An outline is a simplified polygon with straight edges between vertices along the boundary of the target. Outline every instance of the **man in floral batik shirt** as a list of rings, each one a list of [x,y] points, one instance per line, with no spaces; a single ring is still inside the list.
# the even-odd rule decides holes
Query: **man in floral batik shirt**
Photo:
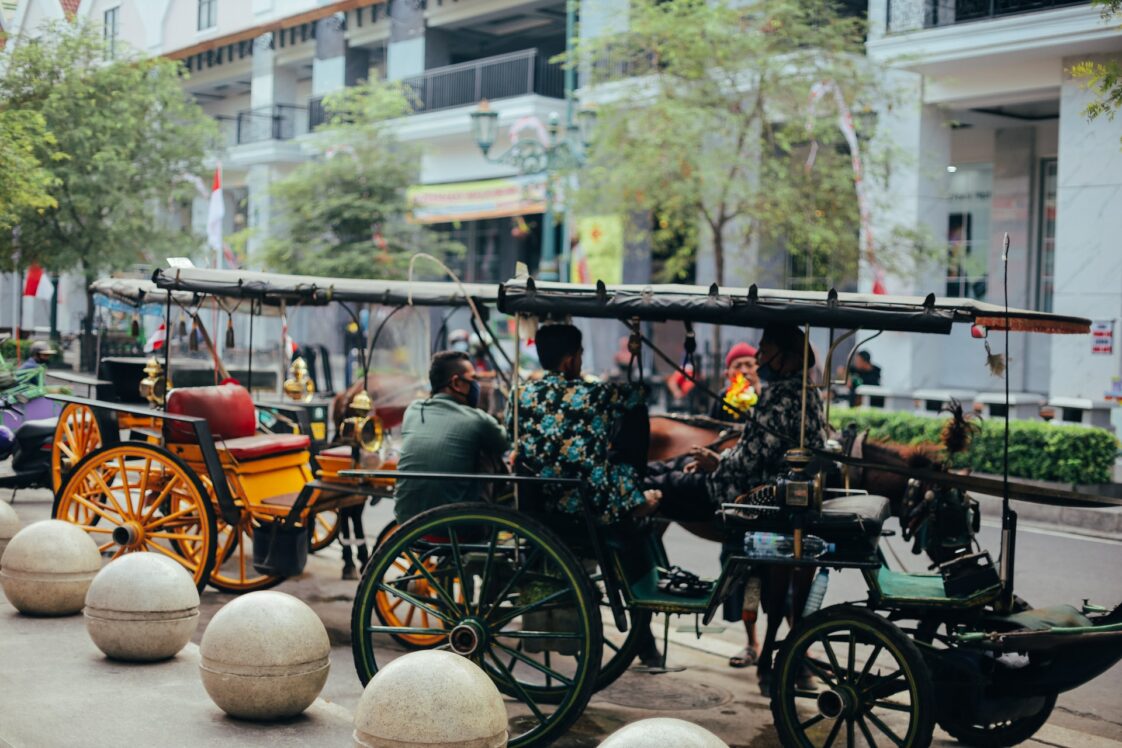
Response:
[[[644,386],[630,383],[592,383],[581,380],[583,347],[580,330],[570,325],[554,324],[540,327],[536,339],[538,354],[545,372],[541,380],[529,382],[520,390],[518,399],[519,439],[516,449],[519,461],[526,470],[540,477],[580,478],[586,483],[582,488],[602,523],[614,523],[627,516],[642,516],[654,510],[661,495],[658,490],[642,491],[640,468],[645,460],[645,446],[635,448],[637,459],[610,455],[611,440],[625,422],[623,431],[647,429]],[[542,493],[548,507],[568,513],[580,513],[582,497],[575,491],[546,486]],[[622,433],[616,441],[632,447],[644,441],[643,435]],[[513,408],[508,414],[508,427],[513,434]]]

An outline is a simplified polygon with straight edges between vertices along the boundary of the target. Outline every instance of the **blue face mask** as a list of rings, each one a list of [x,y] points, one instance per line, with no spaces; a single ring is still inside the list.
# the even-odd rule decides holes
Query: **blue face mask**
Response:
[[[466,396],[466,404],[473,408],[477,407],[480,399],[481,389],[479,382],[475,380],[471,380],[469,383],[469,389]]]

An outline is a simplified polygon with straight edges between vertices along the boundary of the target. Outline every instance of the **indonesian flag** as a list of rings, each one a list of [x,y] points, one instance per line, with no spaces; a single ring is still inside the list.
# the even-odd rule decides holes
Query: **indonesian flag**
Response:
[[[53,285],[48,276],[38,264],[32,264],[27,273],[23,294],[26,298],[28,296],[49,301],[52,299],[55,290]]]
[[[215,170],[208,212],[207,231],[208,245],[215,253],[217,267],[222,268],[223,243],[222,238],[222,225],[225,212],[221,180],[221,164],[219,163]]]
[[[166,327],[164,323],[161,323],[154,333],[147,341],[144,347],[144,353],[151,353],[160,350],[166,342]]]

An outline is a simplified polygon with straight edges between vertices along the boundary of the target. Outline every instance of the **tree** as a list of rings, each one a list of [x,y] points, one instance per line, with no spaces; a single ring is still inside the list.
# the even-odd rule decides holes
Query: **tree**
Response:
[[[658,229],[712,244],[717,283],[724,285],[729,262],[746,262],[748,249],[756,245],[762,254],[782,252],[815,269],[821,286],[840,285],[857,274],[861,222],[850,149],[840,128],[832,85],[854,114],[853,123],[857,137],[872,135],[873,107],[890,99],[878,73],[863,55],[864,19],[843,15],[831,0],[762,0],[747,4],[718,0],[634,0],[629,4],[627,32],[583,41],[577,48],[575,62],[591,75],[591,84],[610,102],[603,106],[593,151],[581,174],[576,203],[579,212],[651,213]],[[888,257],[865,244],[866,259],[885,265]],[[825,93],[813,113],[810,102],[812,89]],[[697,243],[687,242],[679,252],[692,255]],[[806,167],[812,147],[816,150],[813,168]],[[869,153],[864,154],[865,173],[871,173]],[[667,264],[678,273],[682,262]],[[698,222],[703,231],[689,231]]]
[[[37,139],[29,153],[51,174],[47,190],[53,205],[28,205],[16,213],[19,232],[0,231],[0,267],[11,269],[17,251],[21,267],[34,262],[53,272],[80,269],[89,283],[97,274],[144,262],[155,262],[170,254],[189,254],[200,247],[199,238],[157,220],[156,208],[180,196],[190,196],[192,188],[179,178],[186,173],[201,173],[207,147],[216,141],[217,127],[182,89],[184,73],[179,63],[165,59],[143,57],[117,48],[117,57],[111,56],[98,27],[55,22],[42,28],[39,38],[9,42],[0,60],[0,109],[32,113],[41,120],[51,137]],[[92,329],[93,296],[87,292],[86,334]]]
[[[1122,107],[1122,64],[1117,60],[1109,60],[1103,63],[1091,61],[1084,61],[1073,66],[1072,73],[1075,77],[1084,78],[1086,87],[1093,91],[1096,98],[1085,107],[1084,114],[1092,121],[1102,116],[1106,117],[1108,121],[1113,121],[1117,110]],[[1103,20],[1109,22],[1122,12],[1122,0],[1093,0],[1093,5],[1100,7]]]
[[[284,230],[265,239],[263,257],[266,266],[287,272],[336,277],[406,278],[410,257],[420,251],[443,257],[463,251],[461,246],[435,231],[407,221],[406,189],[420,178],[420,150],[399,141],[389,123],[412,112],[408,91],[399,84],[371,82],[330,95],[324,101],[330,117],[314,144],[317,156],[272,186],[273,209],[281,215]]]
[[[0,232],[9,232],[24,211],[44,211],[58,206],[49,191],[54,182],[52,174],[37,157],[37,151],[40,144],[49,149],[55,144],[54,136],[46,131],[44,120],[37,112],[6,109],[0,109],[0,172],[4,177],[0,182]],[[54,150],[48,154],[53,159],[61,159],[66,157]]]

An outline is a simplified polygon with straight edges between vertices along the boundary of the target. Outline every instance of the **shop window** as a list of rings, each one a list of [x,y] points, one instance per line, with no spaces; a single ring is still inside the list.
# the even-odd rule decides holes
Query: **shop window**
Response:
[[[1038,271],[1037,306],[1040,311],[1051,312],[1053,308],[1054,278],[1054,259],[1056,228],[1057,190],[1057,159],[1046,159],[1042,161],[1040,225],[1038,255]]]
[[[949,212],[946,232],[947,250],[946,295],[950,297],[984,299],[987,291],[990,242],[990,218],[992,191],[992,164],[980,164],[955,167],[955,171],[949,175]]]

